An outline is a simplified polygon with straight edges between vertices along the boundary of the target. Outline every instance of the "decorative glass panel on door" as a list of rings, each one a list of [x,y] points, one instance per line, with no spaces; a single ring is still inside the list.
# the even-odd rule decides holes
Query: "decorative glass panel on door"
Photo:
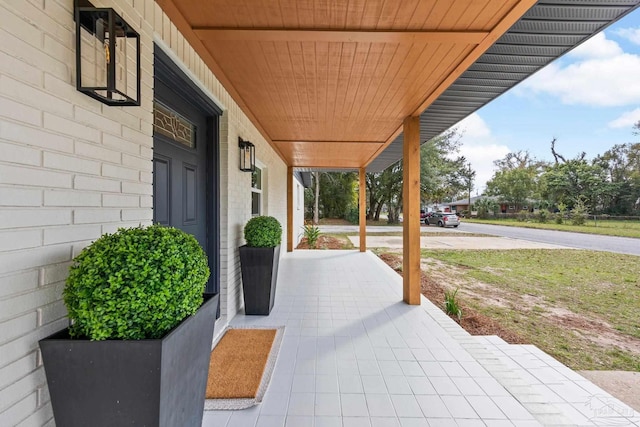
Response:
[[[154,101],[154,131],[169,138],[178,143],[189,148],[195,148],[196,134],[196,128],[194,124],[170,108],[157,101]]]

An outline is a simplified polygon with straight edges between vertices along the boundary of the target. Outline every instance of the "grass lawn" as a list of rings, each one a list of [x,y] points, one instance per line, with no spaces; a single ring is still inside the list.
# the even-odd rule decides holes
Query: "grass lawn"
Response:
[[[398,223],[390,224],[388,223],[387,219],[382,219],[378,221],[370,220],[366,220],[367,226],[402,226],[402,223]]]
[[[453,288],[460,287],[459,297],[463,303],[499,321],[501,325],[512,330],[574,369],[627,370],[640,371],[640,258],[635,256],[589,251],[567,250],[532,250],[432,251],[422,250],[423,263],[427,264],[426,273]]]
[[[514,219],[472,219],[468,218],[463,220],[464,222],[489,224],[530,228],[557,230],[583,233],[627,237],[640,238],[640,221],[619,221],[613,220],[601,221],[587,220],[583,226],[573,226],[570,222],[562,224],[556,224],[552,222],[545,223],[529,222],[521,222]]]
[[[320,218],[319,221],[319,225],[352,225],[352,224],[344,219],[340,218]]]

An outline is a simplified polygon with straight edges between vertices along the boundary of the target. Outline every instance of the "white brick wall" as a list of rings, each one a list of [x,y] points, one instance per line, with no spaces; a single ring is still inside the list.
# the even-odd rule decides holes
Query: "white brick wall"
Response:
[[[152,146],[150,126],[142,124],[142,117],[149,122],[152,92],[146,91],[148,96],[136,116],[119,108],[106,108],[75,90],[74,70],[72,2],[62,1],[32,2],[1,1],[0,6],[0,391],[0,425],[53,425],[44,373],[37,351],[37,340],[66,326],[66,312],[61,296],[71,257],[99,235],[111,224],[118,226],[150,222],[151,211],[148,201],[151,190],[148,177],[140,175],[151,171],[150,152],[146,147]],[[152,48],[152,32],[142,34],[148,51]],[[146,69],[152,69],[152,57],[145,55]],[[152,74],[144,76],[148,88],[152,86]]]
[[[153,0],[118,1],[94,0],[94,5],[113,7],[141,33],[142,94],[140,107],[108,107],[76,91],[75,86],[74,28],[72,2],[65,0],[0,0],[0,425],[54,426],[44,372],[38,350],[38,340],[67,326],[66,312],[61,296],[71,259],[100,234],[115,231],[118,227],[148,224],[152,217],[152,146],[153,48],[155,40],[181,62],[191,76],[225,111],[220,121],[221,231],[221,284],[222,324],[242,309],[238,247],[243,244],[242,227],[251,215],[250,174],[239,172],[237,140],[239,135],[257,145],[257,156],[267,169],[265,213],[277,217],[286,228],[286,167]]]

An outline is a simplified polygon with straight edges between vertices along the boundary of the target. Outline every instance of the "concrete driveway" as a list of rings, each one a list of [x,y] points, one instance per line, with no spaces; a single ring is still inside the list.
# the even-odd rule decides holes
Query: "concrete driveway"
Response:
[[[567,246],[499,236],[484,237],[464,236],[469,233],[458,228],[444,228],[433,226],[421,226],[421,232],[439,234],[435,236],[421,236],[421,248],[426,249],[542,249],[572,249]],[[387,248],[403,248],[402,236],[382,236],[377,233],[402,233],[402,226],[367,226],[367,247],[372,248],[382,247]],[[324,225],[319,227],[322,233],[346,233],[355,234],[359,232],[359,227],[355,225],[340,225],[330,226]],[[359,246],[359,235],[348,236],[355,247]],[[451,236],[442,236],[443,232]]]
[[[455,236],[421,236],[421,248],[426,249],[523,249],[571,249],[565,246],[501,237],[465,237],[461,233]],[[387,248],[402,248],[403,244],[403,240],[401,236],[380,236],[369,234],[366,241],[367,247],[372,248],[382,247]],[[355,247],[359,246],[360,239],[359,236],[348,236]]]

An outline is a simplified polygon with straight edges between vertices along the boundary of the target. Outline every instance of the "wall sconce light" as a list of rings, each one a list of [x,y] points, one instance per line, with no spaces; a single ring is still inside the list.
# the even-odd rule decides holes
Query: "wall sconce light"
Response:
[[[251,172],[255,171],[255,145],[248,141],[245,141],[241,138],[239,138],[240,158],[240,170],[246,172]]]
[[[126,21],[111,8],[95,8],[88,0],[75,0],[76,42],[76,82],[77,90],[99,101],[112,106],[140,106],[140,36]]]

